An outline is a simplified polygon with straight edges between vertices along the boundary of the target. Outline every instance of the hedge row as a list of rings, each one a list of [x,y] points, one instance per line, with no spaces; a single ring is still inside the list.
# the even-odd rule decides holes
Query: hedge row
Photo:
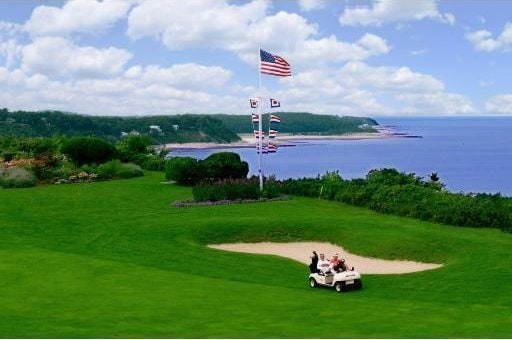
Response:
[[[329,173],[324,176],[315,178],[289,179],[280,183],[280,189],[283,193],[323,198],[369,208],[379,212],[414,218],[451,225],[473,227],[489,227],[498,228],[505,231],[512,231],[512,202],[510,198],[504,197],[499,194],[469,194],[448,192],[440,182],[433,175],[433,180],[425,180],[412,174],[401,173],[394,169],[371,170],[365,179],[344,180],[336,173]]]

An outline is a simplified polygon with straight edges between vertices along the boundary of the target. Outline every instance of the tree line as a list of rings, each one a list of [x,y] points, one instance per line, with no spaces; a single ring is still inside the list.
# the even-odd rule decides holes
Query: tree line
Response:
[[[126,134],[138,134],[150,136],[154,144],[165,143],[206,142],[227,143],[241,140],[237,133],[252,133],[253,128],[250,115],[235,115],[217,114],[213,115],[193,114],[158,116],[127,117],[95,116],[82,115],[57,111],[10,111],[6,109],[0,109],[0,136],[52,137],[57,136],[98,136],[109,140],[113,142],[119,140]],[[343,117],[327,115],[319,115],[303,112],[280,112],[276,113],[283,118],[283,123],[279,126],[279,131],[284,133],[321,135],[340,134],[355,132],[375,132],[374,126],[379,124],[371,118],[357,117]],[[268,113],[263,118],[264,129],[268,129]]]

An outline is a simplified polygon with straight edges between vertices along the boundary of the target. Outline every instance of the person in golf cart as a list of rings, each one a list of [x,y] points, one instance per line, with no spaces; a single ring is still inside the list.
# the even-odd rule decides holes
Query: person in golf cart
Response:
[[[320,258],[318,259],[317,268],[319,273],[324,275],[331,272],[330,263],[325,257],[325,254],[321,253],[319,256]]]
[[[354,270],[354,268],[349,266],[344,259],[340,259],[338,254],[336,253],[332,255],[334,256],[333,257],[330,262],[330,267],[333,272],[341,272],[345,271]]]
[[[311,262],[309,266],[310,272],[311,273],[317,273],[319,272],[318,267],[318,263],[319,259],[318,255],[316,251],[313,251],[312,254],[314,254],[310,256]]]
[[[345,271],[346,269],[345,264],[344,266],[344,261],[342,261],[339,257],[338,253],[334,253],[332,258],[330,262],[329,268],[334,272]]]

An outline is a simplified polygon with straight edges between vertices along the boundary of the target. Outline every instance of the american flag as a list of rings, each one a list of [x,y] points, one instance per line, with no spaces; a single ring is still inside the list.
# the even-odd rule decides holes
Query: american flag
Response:
[[[260,67],[260,73],[266,74],[285,77],[286,76],[291,76],[291,69],[289,63],[284,59],[277,55],[273,55],[270,53],[260,49],[260,60],[261,58]]]

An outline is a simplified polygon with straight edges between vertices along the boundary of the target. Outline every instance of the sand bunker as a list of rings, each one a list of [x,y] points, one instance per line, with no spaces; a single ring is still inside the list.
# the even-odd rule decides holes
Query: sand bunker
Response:
[[[209,245],[210,248],[238,252],[275,255],[289,258],[305,264],[311,263],[309,257],[314,249],[318,254],[324,253],[329,259],[333,253],[338,253],[350,266],[354,266],[360,273],[367,274],[401,274],[429,270],[439,268],[442,264],[421,263],[419,262],[399,260],[385,260],[381,259],[364,257],[352,254],[343,249],[342,247],[328,243],[312,242],[304,242],[282,243],[263,242],[259,243],[243,243],[223,244]]]

